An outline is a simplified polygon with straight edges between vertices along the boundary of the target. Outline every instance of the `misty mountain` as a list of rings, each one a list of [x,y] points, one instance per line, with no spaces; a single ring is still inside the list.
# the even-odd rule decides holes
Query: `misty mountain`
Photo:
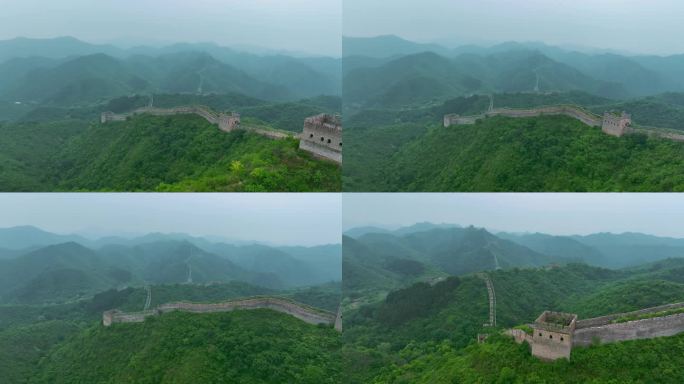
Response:
[[[98,53],[102,53],[117,56],[124,54],[122,50],[110,45],[97,45],[84,42],[72,37],[60,37],[49,39],[36,39],[19,37],[8,40],[0,40],[0,62],[15,58],[43,57],[48,58],[57,59],[76,56],[90,55]]]
[[[208,43],[176,44],[165,47],[139,47],[123,50],[110,46],[89,44],[72,38],[57,39],[18,39],[0,42],[0,85],[4,85],[0,98],[14,100],[69,105],[75,103],[100,101],[109,98],[143,92],[224,93],[234,92],[269,100],[294,100],[327,94],[334,95],[341,93],[340,60],[326,57],[293,57],[281,55],[255,55]]]
[[[79,235],[62,235],[48,232],[32,226],[17,226],[8,228],[0,228],[0,248],[15,250],[21,250],[33,247],[40,247],[62,243],[72,242],[85,243],[89,241]]]
[[[202,284],[237,281],[271,289],[284,289],[317,285],[341,280],[341,245],[275,247],[263,245],[239,245],[214,242],[205,238],[180,233],[172,234],[153,233],[133,238],[111,237],[89,240],[76,235],[58,235],[32,227],[13,227],[0,230],[0,300],[22,302],[55,301],[74,299],[107,289],[146,284],[172,284],[185,283]]]
[[[409,104],[420,104],[453,96],[495,92],[570,91],[577,90],[615,99],[624,99],[684,90],[684,83],[681,79],[684,74],[684,54],[666,57],[652,56],[631,56],[605,50],[573,50],[537,43],[508,42],[488,47],[469,45],[450,50],[438,45],[413,43],[393,36],[383,36],[374,38],[346,38],[344,67],[345,98],[374,107],[382,106],[393,107]]]
[[[394,35],[386,35],[368,38],[350,37],[343,37],[342,43],[343,45],[343,57],[360,56],[364,56],[376,58],[382,58],[394,56],[407,55],[425,52],[432,52],[440,54],[449,54],[448,49],[436,44],[427,44],[417,43],[403,39]]]

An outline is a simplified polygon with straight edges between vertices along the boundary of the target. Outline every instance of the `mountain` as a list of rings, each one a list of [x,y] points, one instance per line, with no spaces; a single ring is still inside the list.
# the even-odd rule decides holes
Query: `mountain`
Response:
[[[579,90],[606,97],[625,97],[627,93],[620,83],[595,79],[566,64],[555,61],[537,51],[510,51],[484,56],[465,54],[452,58],[441,56],[433,52],[427,52],[403,56],[378,66],[355,68],[344,75],[345,97],[350,102],[363,104],[369,107],[395,107],[409,105],[416,105],[468,94],[498,92],[568,91]]]
[[[98,102],[118,96],[149,92],[222,93],[234,92],[269,100],[294,100],[322,95],[337,95],[341,94],[340,59],[324,57],[293,57],[281,55],[254,55],[209,43],[177,44],[159,48],[143,47],[123,50],[110,46],[89,44],[72,38],[42,40],[22,39],[0,42],[0,84],[4,90],[0,97],[10,101],[33,102],[63,105]]]
[[[621,378],[639,380],[656,359],[666,361],[671,370],[662,374],[663,382],[671,382],[676,375],[673,363],[664,357],[682,340],[678,336],[573,349],[571,365],[564,361],[542,362],[530,356],[529,346],[514,344],[510,338],[499,335],[503,329],[530,323],[545,309],[575,313],[582,319],[684,301],[684,285],[681,276],[682,260],[669,260],[639,268],[617,271],[577,264],[547,268],[512,269],[492,271],[487,274],[496,294],[496,327],[488,326],[489,306],[487,285],[480,276],[469,275],[449,278],[432,285],[421,282],[392,291],[380,300],[349,309],[345,314],[345,344],[353,358],[344,366],[349,383],[382,382],[400,383],[406,377],[412,382],[481,382],[483,377],[492,382],[504,382],[512,377],[521,377],[524,382],[539,380],[530,366],[534,366],[547,373],[542,378],[552,377],[559,382],[579,382],[597,378],[597,371],[607,382],[614,378],[613,370],[604,369],[607,363],[619,360],[628,367],[620,372]],[[491,360],[488,366],[508,367],[502,371],[490,371],[479,364],[483,356]],[[629,364],[636,354],[649,362],[642,365]],[[487,342],[476,342],[478,334],[488,334]],[[367,362],[362,367],[357,364],[358,359]],[[563,375],[556,374],[562,365]],[[647,354],[640,347],[649,347]],[[401,358],[402,364],[392,363]]]
[[[667,238],[648,235],[637,233],[626,233],[620,234],[602,233],[585,236],[574,236],[575,239],[596,249],[603,254],[605,260],[603,265],[609,265],[615,268],[634,266],[641,264],[653,262],[670,258],[680,258],[684,257],[684,239]]]
[[[484,230],[472,227],[465,228],[453,227],[435,228],[420,231],[394,234],[386,233],[368,233],[356,238],[345,236],[343,240],[344,257],[343,262],[343,283],[346,295],[357,297],[363,292],[381,292],[401,287],[416,281],[436,281],[447,275],[464,275],[487,270],[506,269],[517,267],[537,267],[557,263],[564,263],[570,260],[561,257],[542,254],[510,241],[499,238]],[[429,228],[429,225],[421,224],[420,227]]]
[[[566,236],[555,236],[538,233],[530,234],[495,233],[497,237],[509,240],[531,249],[540,253],[569,260],[574,260],[592,265],[608,267],[605,257],[599,250],[587,245],[576,239]]]
[[[19,37],[11,40],[0,40],[0,62],[15,58],[40,57],[56,59],[77,56],[83,56],[101,53],[112,55],[121,55],[123,51],[110,45],[95,45],[81,41],[72,37],[60,37],[49,39],[36,39]]]
[[[274,382],[331,383],[339,381],[341,358],[338,353],[341,345],[338,333],[330,327],[318,327],[307,324],[289,315],[264,309],[260,310],[205,314],[169,313],[142,324],[122,324],[107,328],[97,324],[83,330],[61,344],[45,357],[31,376],[34,383],[71,383],[78,382],[103,383],[108,381],[127,382],[143,381],[158,382],[172,381],[181,382]]]
[[[109,265],[94,251],[72,242],[39,248],[22,256],[7,260],[0,261],[0,297],[7,302],[35,302],[69,300],[91,294],[129,281],[131,277],[126,271]]]
[[[87,243],[88,239],[75,235],[62,235],[48,232],[32,226],[15,226],[17,227],[0,228],[0,248],[4,248],[14,250],[21,250],[34,247],[39,247],[61,243],[72,242]]]
[[[343,46],[343,56],[347,57],[354,56],[363,56],[377,58],[412,54],[424,52],[447,53],[447,49],[435,44],[425,44],[417,43],[406,40],[394,35],[384,35],[370,38],[362,37],[351,37],[343,36],[342,42]]]

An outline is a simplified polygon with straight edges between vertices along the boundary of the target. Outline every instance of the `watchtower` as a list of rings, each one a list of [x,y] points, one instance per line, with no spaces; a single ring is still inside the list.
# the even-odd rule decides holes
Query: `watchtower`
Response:
[[[602,125],[602,131],[606,134],[619,137],[629,132],[632,123],[631,116],[623,111],[620,115],[615,114],[611,112],[604,113]]]
[[[300,149],[308,151],[315,155],[341,163],[342,159],[342,129],[341,120],[338,115],[322,114],[305,118],[303,131],[300,137]]]
[[[562,358],[570,359],[572,347],[572,340],[576,325],[577,318],[576,314],[549,311],[545,311],[536,319],[533,325],[532,346],[532,355],[544,360],[554,360]]]

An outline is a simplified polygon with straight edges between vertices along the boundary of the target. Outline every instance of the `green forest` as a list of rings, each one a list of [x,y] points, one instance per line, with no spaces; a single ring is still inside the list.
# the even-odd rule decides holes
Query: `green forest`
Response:
[[[399,122],[366,129],[349,129],[346,138],[349,150],[345,157],[344,188],[349,191],[551,191],[684,191],[684,144],[637,134],[618,138],[606,135],[571,118],[562,115],[520,119],[501,117],[488,118],[473,125],[442,127],[440,123],[423,120]]]
[[[478,275],[453,276],[432,284],[421,282],[390,291],[384,298],[357,306],[348,304],[346,312],[343,353],[345,358],[347,383],[471,383],[488,382],[515,383],[586,382],[607,383],[628,382],[678,382],[682,360],[666,352],[682,350],[684,339],[680,336],[602,345],[574,349],[570,362],[562,361],[543,363],[530,355],[527,345],[518,345],[500,333],[505,329],[530,323],[546,309],[574,313],[581,319],[635,310],[663,304],[684,301],[684,282],[680,274],[684,266],[681,259],[671,259],[637,268],[613,270],[578,264],[564,266],[536,268],[515,268],[489,272],[497,297],[497,327],[484,327],[489,309],[485,281]],[[482,332],[490,335],[485,344],[478,344],[475,337]],[[659,372],[649,381],[651,367],[659,367]],[[613,375],[614,367],[621,367],[620,376]]]
[[[3,161],[0,167],[0,188],[9,191],[334,191],[341,189],[339,168],[336,164],[314,158],[311,154],[299,150],[297,139],[273,140],[246,131],[222,132],[198,116],[180,116],[168,117],[140,116],[127,121],[102,125],[76,120],[41,122],[7,123],[0,125],[0,132],[6,139],[0,144]]]

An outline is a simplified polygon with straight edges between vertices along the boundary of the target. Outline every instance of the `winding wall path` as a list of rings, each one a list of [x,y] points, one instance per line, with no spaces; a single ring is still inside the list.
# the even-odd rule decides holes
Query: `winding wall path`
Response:
[[[202,303],[176,302],[163,304],[152,310],[128,313],[116,310],[107,311],[103,313],[103,326],[110,326],[114,323],[120,323],[143,322],[147,317],[156,316],[169,312],[178,311],[193,313],[204,313],[227,312],[239,310],[268,309],[290,315],[309,324],[321,324],[334,325],[337,318],[336,314],[287,299],[276,297],[254,297],[217,303]]]

